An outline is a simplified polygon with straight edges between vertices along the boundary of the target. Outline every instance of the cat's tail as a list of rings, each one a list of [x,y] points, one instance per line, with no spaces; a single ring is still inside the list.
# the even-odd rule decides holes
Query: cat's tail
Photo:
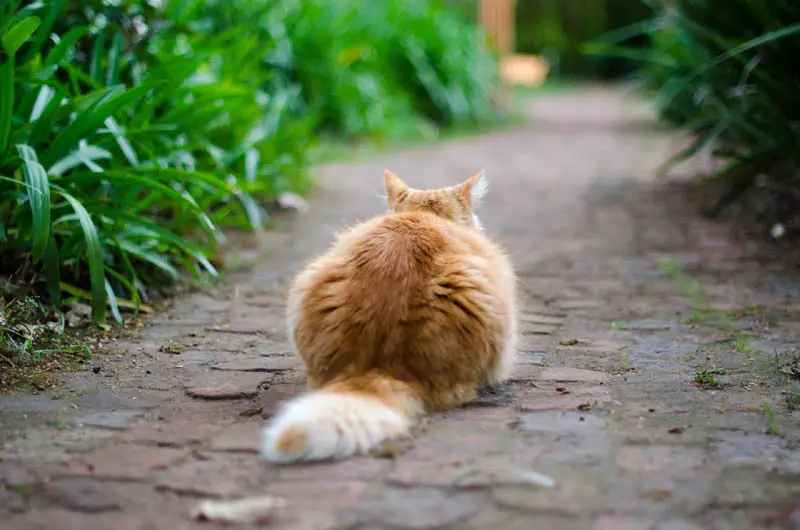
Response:
[[[372,372],[335,383],[294,399],[285,405],[262,431],[261,444],[261,454],[266,460],[281,463],[341,458],[368,453],[387,440],[409,434],[415,418],[422,410],[421,400],[409,385],[383,374]]]

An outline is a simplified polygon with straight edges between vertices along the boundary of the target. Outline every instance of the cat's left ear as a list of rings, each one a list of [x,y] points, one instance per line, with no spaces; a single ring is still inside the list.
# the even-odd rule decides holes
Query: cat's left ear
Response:
[[[485,196],[488,190],[488,181],[485,175],[485,169],[468,178],[467,180],[460,185],[460,187],[468,200],[471,207],[475,208]]]
[[[388,169],[384,171],[385,190],[386,194],[385,197],[389,208],[394,208],[396,204],[408,194],[409,188],[407,184],[399,177]]]

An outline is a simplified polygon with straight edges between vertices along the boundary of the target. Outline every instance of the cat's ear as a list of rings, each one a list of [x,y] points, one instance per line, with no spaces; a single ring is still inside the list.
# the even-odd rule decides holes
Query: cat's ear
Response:
[[[485,175],[485,169],[468,178],[465,182],[462,183],[459,187],[472,208],[475,208],[485,196],[488,190],[488,181]]]
[[[384,174],[386,198],[389,207],[393,208],[402,197],[408,192],[409,188],[405,182],[392,172],[387,169]]]

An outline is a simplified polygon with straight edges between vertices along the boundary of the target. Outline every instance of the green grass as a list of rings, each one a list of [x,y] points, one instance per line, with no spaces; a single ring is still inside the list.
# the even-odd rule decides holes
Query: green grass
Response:
[[[695,324],[707,324],[722,330],[732,332],[736,329],[736,324],[732,314],[728,311],[711,309],[707,294],[699,282],[688,277],[683,268],[677,261],[671,258],[666,258],[659,263],[659,270],[667,277],[678,285],[692,305],[692,314],[686,318],[686,323]]]
[[[496,119],[490,96],[495,88],[495,61],[477,30],[432,0],[396,0],[376,5],[350,0],[333,4],[311,0],[172,0],[155,6],[140,0],[35,3],[5,0],[0,7],[0,276],[12,277],[31,294],[57,307],[78,300],[91,304],[93,323],[106,328],[108,313],[119,323],[125,312],[148,311],[152,300],[174,282],[203,282],[219,274],[213,260],[226,243],[225,228],[261,229],[268,221],[268,207],[281,191],[304,194],[310,184],[307,169],[322,138],[385,141],[419,137],[429,130],[479,130]]]
[[[719,376],[726,375],[727,371],[723,369],[715,368],[698,371],[694,377],[694,381],[697,386],[705,390],[719,388],[722,386],[721,382],[716,378]]]
[[[774,435],[778,436],[781,435],[781,430],[777,422],[771,407],[765,400],[764,403],[764,410],[766,423],[765,434]]]
[[[800,410],[800,393],[791,391],[786,394],[785,399],[786,406],[789,411],[795,411]]]

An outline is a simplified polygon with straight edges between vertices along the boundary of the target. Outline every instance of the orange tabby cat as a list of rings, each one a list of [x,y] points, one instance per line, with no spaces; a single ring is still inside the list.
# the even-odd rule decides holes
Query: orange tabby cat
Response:
[[[483,234],[473,209],[488,187],[482,171],[457,186],[434,190],[417,190],[408,187],[400,178],[387,170],[385,180],[389,212],[342,233],[331,249],[300,272],[289,294],[287,313],[292,344],[306,365],[311,392],[287,403],[263,430],[261,449],[264,458],[277,462],[326,459],[367,453],[385,440],[408,434],[418,416],[427,411],[444,410],[472,400],[478,387],[507,379],[514,365],[516,336],[516,278],[506,253]]]

